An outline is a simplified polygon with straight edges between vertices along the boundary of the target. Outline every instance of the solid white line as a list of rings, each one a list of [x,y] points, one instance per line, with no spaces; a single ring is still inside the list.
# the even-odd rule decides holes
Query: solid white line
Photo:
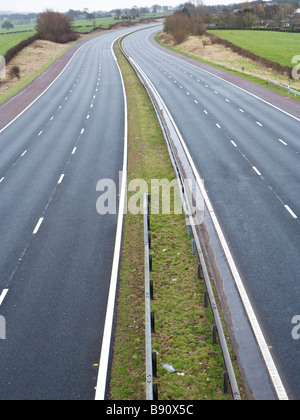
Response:
[[[297,215],[294,213],[288,205],[283,206],[286,208],[286,209],[291,215],[294,219],[298,219]]]
[[[40,218],[33,232],[33,235],[36,235],[39,230],[41,225],[43,222],[44,218]]]
[[[64,178],[65,174],[62,174],[59,179],[58,184],[58,185],[61,184]]]
[[[252,167],[253,169],[257,174],[257,175],[261,176],[262,175],[259,171],[255,166]]]
[[[4,289],[0,296],[0,306],[1,306],[9,290],[10,289]]]
[[[128,108],[126,90],[123,76],[113,49],[116,39],[111,46],[111,51],[119,71],[123,89],[125,113],[124,136],[124,149],[123,168],[121,185],[118,221],[113,263],[107,308],[105,324],[102,342],[101,356],[99,366],[98,376],[97,380],[95,400],[104,400],[105,396],[107,381],[109,358],[111,345],[113,321],[114,317],[115,306],[120,260],[123,227],[126,198],[128,151]]]

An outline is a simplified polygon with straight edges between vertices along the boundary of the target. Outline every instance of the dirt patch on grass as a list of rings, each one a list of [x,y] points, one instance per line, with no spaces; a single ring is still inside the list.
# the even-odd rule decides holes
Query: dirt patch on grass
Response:
[[[273,70],[261,67],[254,61],[250,59],[244,58],[232,51],[231,49],[224,46],[212,43],[210,38],[205,36],[201,37],[196,37],[192,36],[186,41],[180,44],[176,45],[172,36],[162,32],[158,36],[161,43],[174,47],[183,52],[197,57],[209,63],[214,63],[232,70],[236,71],[268,81],[275,81],[287,86],[289,82],[288,78],[277,73]],[[291,80],[291,87],[300,90],[300,81]]]

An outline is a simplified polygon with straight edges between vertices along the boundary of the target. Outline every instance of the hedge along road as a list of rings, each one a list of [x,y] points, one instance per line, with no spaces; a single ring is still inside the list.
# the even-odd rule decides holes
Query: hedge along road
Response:
[[[43,95],[5,129],[1,132],[0,143],[1,156],[0,171],[0,243],[1,249],[0,274],[1,315],[6,319],[6,340],[0,340],[0,399],[52,399],[56,400],[71,399],[94,400],[96,383],[113,261],[118,215],[100,216],[95,209],[98,196],[96,185],[100,179],[112,179],[119,185],[119,173],[123,168],[125,124],[124,94],[119,71],[111,51],[112,42],[118,37],[131,31],[127,29],[102,35],[84,44],[65,70]]]
[[[287,393],[290,398],[300,398],[300,367],[299,360],[300,342],[292,333],[295,326],[292,322],[299,313],[299,289],[298,282],[300,266],[299,254],[300,244],[300,200],[299,187],[300,183],[299,160],[299,120],[237,87],[213,75],[187,63],[184,57],[179,60],[167,52],[162,52],[149,43],[148,37],[153,33],[151,29],[131,35],[124,40],[124,49],[138,64],[151,80],[167,105],[186,143],[200,176],[205,182],[206,189],[237,265],[249,298],[264,334],[264,339],[269,349],[265,349],[276,363],[277,370],[274,382],[281,378],[285,389],[278,385],[276,394],[284,399]],[[241,319],[235,319],[235,306],[231,306],[229,315],[233,318],[234,336],[240,340],[239,356],[247,355],[249,348],[240,328]],[[257,384],[262,374],[260,369],[246,358],[253,385]],[[266,387],[251,389],[256,398],[271,397]],[[228,284],[223,284],[223,290],[231,289]]]

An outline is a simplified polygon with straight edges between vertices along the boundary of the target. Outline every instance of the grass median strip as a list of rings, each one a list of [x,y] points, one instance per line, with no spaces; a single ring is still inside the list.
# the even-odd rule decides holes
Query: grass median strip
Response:
[[[197,261],[192,254],[191,240],[187,235],[184,216],[175,214],[171,210],[171,214],[151,215],[152,247],[153,263],[154,299],[151,309],[155,311],[156,331],[152,337],[153,350],[157,351],[158,365],[158,376],[155,380],[159,387],[159,400],[209,400],[230,399],[229,395],[223,395],[222,387],[223,381],[223,361],[220,346],[212,344],[211,332],[213,321],[210,309],[203,308],[203,289],[197,277]],[[125,217],[124,232],[114,351],[110,387],[110,400],[145,400],[145,325],[143,215],[135,215],[128,213]],[[129,149],[128,182],[132,186],[134,180],[139,179],[146,181],[150,192],[152,179],[173,181],[174,174],[164,139],[152,105],[143,87],[130,66],[120,52],[116,50],[126,85],[129,109]],[[173,365],[177,372],[170,374],[162,367],[161,363]],[[137,198],[137,191],[128,192],[128,201],[133,195]],[[141,200],[144,191],[140,191]]]

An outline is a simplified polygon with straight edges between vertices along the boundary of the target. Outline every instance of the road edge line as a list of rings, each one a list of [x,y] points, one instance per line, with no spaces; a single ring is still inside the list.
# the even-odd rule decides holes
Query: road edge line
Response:
[[[111,51],[119,71],[122,84],[124,99],[125,116],[124,133],[124,150],[123,167],[122,180],[120,192],[120,197],[118,221],[114,255],[107,308],[102,344],[98,375],[96,389],[95,400],[100,401],[105,400],[105,396],[107,384],[107,378],[112,335],[117,287],[121,252],[123,227],[124,221],[124,215],[127,186],[127,174],[128,152],[128,108],[127,97],[124,79],[116,56],[114,52],[114,46],[116,42],[120,37],[117,37],[111,45]]]

